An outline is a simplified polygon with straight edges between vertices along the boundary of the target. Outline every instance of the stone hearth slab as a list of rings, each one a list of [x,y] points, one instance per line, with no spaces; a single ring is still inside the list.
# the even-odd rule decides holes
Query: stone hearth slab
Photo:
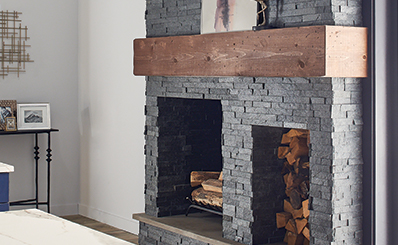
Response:
[[[241,245],[241,243],[236,242],[226,239],[222,237],[222,217],[208,213],[192,213],[187,216],[183,215],[179,215],[159,218],[148,215],[143,213],[138,214],[134,214],[133,218],[139,221],[168,231],[200,241],[211,244],[216,245],[230,245],[232,244]],[[284,243],[274,243],[274,245],[284,245]]]

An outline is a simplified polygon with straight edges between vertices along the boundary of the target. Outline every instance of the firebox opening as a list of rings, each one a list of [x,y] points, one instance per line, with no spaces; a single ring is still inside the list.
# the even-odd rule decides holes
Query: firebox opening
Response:
[[[158,171],[159,179],[158,186],[159,190],[157,201],[158,217],[171,215],[184,214],[190,204],[185,198],[189,196],[193,189],[190,184],[190,173],[193,171],[222,171],[221,142],[222,113],[220,101],[212,100],[183,99],[177,98],[166,98],[158,97],[158,104],[159,113],[158,120],[159,135],[158,140]]]

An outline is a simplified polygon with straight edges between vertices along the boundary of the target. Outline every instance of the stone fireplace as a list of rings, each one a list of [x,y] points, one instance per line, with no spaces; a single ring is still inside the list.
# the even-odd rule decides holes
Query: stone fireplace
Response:
[[[163,217],[184,214],[189,205],[185,199],[192,189],[189,185],[189,172],[198,170],[223,171],[223,201],[222,236],[231,241],[246,244],[263,244],[277,242],[280,236],[275,226],[275,214],[282,210],[283,197],[274,190],[281,189],[280,172],[281,166],[275,165],[274,157],[278,139],[287,128],[310,130],[310,213],[309,217],[311,244],[362,244],[362,97],[361,79],[351,78],[213,77],[171,77],[149,76],[147,80],[146,99],[146,122],[145,135],[146,139],[145,214],[154,217]],[[276,27],[299,26],[324,24],[343,25],[361,25],[361,0],[338,1],[334,0],[321,1],[317,0],[285,1],[269,0],[269,23]],[[147,0],[147,37],[195,34],[200,33],[200,0]],[[205,244],[209,243],[149,224],[140,220],[140,244]]]

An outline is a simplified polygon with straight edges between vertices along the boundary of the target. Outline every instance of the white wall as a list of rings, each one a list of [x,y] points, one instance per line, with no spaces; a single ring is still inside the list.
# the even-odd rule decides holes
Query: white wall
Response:
[[[28,34],[31,38],[28,42],[31,46],[28,50],[34,62],[26,64],[27,73],[21,74],[19,78],[15,75],[0,79],[0,99],[15,99],[19,102],[49,102],[51,106],[51,112],[52,126],[60,129],[60,133],[54,133],[52,139],[53,150],[51,204],[53,213],[60,214],[69,214],[78,212],[79,190],[79,144],[77,91],[78,93],[77,58],[78,53],[77,46],[77,14],[78,0],[1,0],[1,10],[18,11],[22,12],[21,20],[23,26],[28,26]],[[15,165],[15,172],[10,175],[10,200],[33,198],[33,136],[0,136],[0,160]],[[46,144],[41,144],[41,167],[45,166]],[[41,184],[41,198],[45,197],[45,186]],[[45,175],[41,175],[40,180],[45,180]],[[19,209],[27,207],[16,207]]]
[[[95,219],[138,234],[138,222],[132,220],[132,214],[144,211],[144,157],[143,153],[144,139],[143,133],[144,127],[145,82],[143,77],[133,77],[132,72],[132,40],[137,37],[145,37],[144,15],[145,9],[145,1],[119,0],[79,0],[79,115],[81,119],[81,144],[80,213]]]
[[[52,213],[63,215],[79,213],[138,234],[138,222],[132,220],[132,214],[144,211],[144,160],[143,147],[145,84],[144,78],[132,76],[132,40],[136,37],[145,37],[144,13],[146,1],[116,0],[2,0],[1,5],[2,10],[16,10],[21,11],[23,24],[28,26],[31,46],[28,50],[35,62],[27,64],[27,72],[18,78],[13,75],[0,80],[0,99],[15,99],[19,102],[50,102],[51,106],[52,126],[61,130],[53,134],[52,143],[53,152],[51,197]],[[11,176],[10,198],[13,200],[33,197],[33,136],[0,136],[0,161],[9,163],[15,166],[15,171]],[[41,165],[45,166],[45,139],[41,137]],[[46,197],[44,182],[40,185],[42,198]],[[40,171],[41,179],[45,180],[45,168]]]

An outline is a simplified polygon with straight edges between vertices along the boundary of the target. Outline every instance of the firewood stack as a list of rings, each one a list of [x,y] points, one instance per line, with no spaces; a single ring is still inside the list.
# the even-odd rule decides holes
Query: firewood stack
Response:
[[[193,200],[205,206],[209,205],[210,206],[222,208],[222,172],[197,171],[191,171],[191,186],[194,187],[198,187],[198,188],[194,190],[191,194]]]
[[[286,187],[285,192],[287,197],[284,201],[284,212],[278,213],[276,215],[277,228],[286,228],[286,233],[284,241],[290,245],[294,245],[309,244],[309,236],[310,238],[308,222],[309,212],[308,206],[309,182],[309,130],[292,129],[282,136],[281,145],[278,149],[278,159],[285,159],[285,160],[282,172],[284,183],[285,181]]]

